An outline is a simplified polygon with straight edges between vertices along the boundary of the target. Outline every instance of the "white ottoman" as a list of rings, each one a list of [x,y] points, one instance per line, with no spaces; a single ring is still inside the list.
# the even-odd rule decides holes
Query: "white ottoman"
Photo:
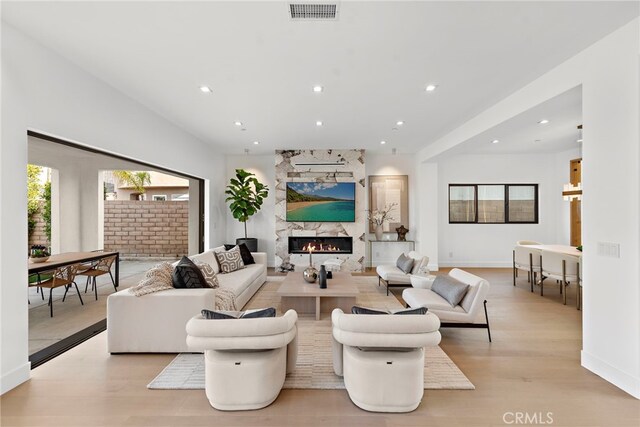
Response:
[[[420,275],[411,275],[410,279],[412,287],[420,289],[430,289],[436,277],[435,275],[430,275],[426,276]]]

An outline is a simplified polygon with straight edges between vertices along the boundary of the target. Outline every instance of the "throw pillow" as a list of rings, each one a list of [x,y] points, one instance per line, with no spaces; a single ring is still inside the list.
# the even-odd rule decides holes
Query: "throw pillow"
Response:
[[[214,289],[219,288],[219,282],[216,274],[213,267],[210,264],[196,260],[194,262],[201,272],[207,286]]]
[[[411,274],[415,275],[420,274],[424,274],[424,269],[427,269],[429,258],[425,256],[418,260],[415,260],[411,272]]]
[[[427,313],[428,309],[425,307],[402,309],[395,311],[388,311],[368,308],[364,307],[354,306],[352,308],[352,314],[377,315],[393,314],[394,315],[423,315]]]
[[[140,281],[138,285],[131,287],[130,290],[135,296],[140,297],[140,296],[168,289],[173,289],[172,278],[173,266],[167,262],[158,264],[147,271],[144,278]]]
[[[174,288],[200,288],[209,287],[206,282],[200,270],[196,264],[184,255],[173,271],[172,278]]]
[[[245,267],[241,255],[240,250],[237,246],[230,250],[226,251],[216,252],[216,257],[220,266],[221,273],[228,273],[239,270]]]
[[[242,319],[259,318],[276,317],[276,309],[273,307],[268,307],[270,308],[260,309],[248,310],[244,312],[224,311],[215,311],[204,309],[201,311],[201,315],[206,319],[214,320],[227,319]]]
[[[431,288],[431,290],[443,298],[453,307],[457,306],[462,300],[469,289],[469,285],[459,281],[447,275],[438,275],[435,279]]]
[[[404,253],[399,256],[396,263],[396,266],[406,274],[408,274],[411,272],[414,262],[413,258],[407,257]]]
[[[255,264],[255,261],[251,252],[244,242],[243,244],[237,245],[240,251],[243,262],[245,266],[248,265]],[[225,244],[225,250],[229,250],[234,248],[236,245],[233,245]]]

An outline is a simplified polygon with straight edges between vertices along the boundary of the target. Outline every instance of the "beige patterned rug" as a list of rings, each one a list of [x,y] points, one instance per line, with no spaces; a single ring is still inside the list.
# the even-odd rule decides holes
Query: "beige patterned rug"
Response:
[[[300,316],[298,320],[298,358],[295,372],[287,376],[284,388],[295,389],[345,389],[344,383],[342,378],[334,374],[332,363],[331,334],[331,322],[329,314],[323,314],[322,320],[316,322],[312,316]],[[166,369],[147,386],[152,389],[204,389],[204,369],[203,356],[199,354],[182,354],[177,356]],[[476,389],[473,385],[440,347],[427,347],[425,355],[425,389]],[[387,296],[383,287],[378,287],[376,277],[357,276],[353,279],[357,282],[360,293],[357,299],[359,305],[373,308],[396,309],[402,308],[401,303],[392,295]],[[270,277],[268,281],[247,304],[246,309],[269,307],[275,307],[281,315],[279,298],[276,292],[281,283]]]

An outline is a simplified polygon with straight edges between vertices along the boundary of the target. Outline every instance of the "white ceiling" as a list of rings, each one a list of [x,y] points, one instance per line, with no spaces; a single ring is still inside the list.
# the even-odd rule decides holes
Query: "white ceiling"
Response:
[[[399,153],[415,152],[638,15],[637,2],[355,2],[341,1],[339,21],[296,22],[289,20],[284,2],[3,2],[1,18],[201,139],[219,147],[225,153],[242,153],[246,147],[253,153],[266,153],[285,148],[358,148],[381,150],[380,140],[386,140],[385,151],[397,147]],[[434,81],[440,86],[434,93],[425,93],[424,86]],[[316,83],[326,87],[321,95],[311,92]],[[200,93],[199,85],[211,86],[213,94]],[[407,123],[398,130],[392,130],[398,119]],[[234,125],[235,120],[242,120],[245,131]],[[325,122],[323,127],[315,127],[316,119]]]
[[[546,101],[458,145],[443,155],[448,156],[454,154],[509,154],[554,153],[582,147],[579,140],[583,132],[577,129],[578,125],[582,124],[582,88],[579,86]],[[543,119],[550,120],[547,124],[537,123]],[[496,144],[491,142],[498,139]]]

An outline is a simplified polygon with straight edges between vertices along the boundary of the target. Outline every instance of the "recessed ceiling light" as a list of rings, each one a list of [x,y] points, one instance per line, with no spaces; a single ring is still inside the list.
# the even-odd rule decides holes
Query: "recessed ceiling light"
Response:
[[[535,139],[534,142],[537,142],[535,143],[540,142],[542,141],[539,139]]]
[[[491,141],[493,143],[491,144],[495,144],[499,143],[499,140],[498,139],[495,139]]]
[[[428,84],[425,89],[428,92],[432,92],[436,90],[438,86],[439,85],[433,84]]]
[[[323,91],[323,87],[319,85],[317,85],[313,87],[313,91],[317,93],[319,93]]]
[[[547,119],[543,119],[539,121],[538,124],[545,124],[549,123],[549,120]]]
[[[242,122],[238,121],[236,121],[233,123],[237,126],[242,126]]]
[[[258,141],[254,141],[253,143],[254,145],[258,145],[261,143]]]
[[[200,86],[200,88],[201,92],[206,93],[211,93],[212,91],[212,89],[210,87],[206,86]]]
[[[583,139],[577,139],[577,141],[575,142],[582,143],[583,141]]]
[[[323,126],[323,122],[321,121],[316,121],[316,126]]]
[[[386,144],[386,141],[382,140],[383,141],[380,141],[381,146],[382,145]]]
[[[397,121],[396,124],[397,126],[401,126],[404,125],[404,121]]]

